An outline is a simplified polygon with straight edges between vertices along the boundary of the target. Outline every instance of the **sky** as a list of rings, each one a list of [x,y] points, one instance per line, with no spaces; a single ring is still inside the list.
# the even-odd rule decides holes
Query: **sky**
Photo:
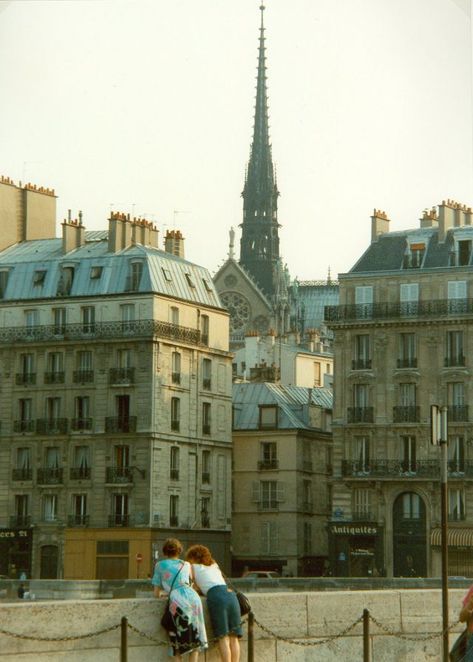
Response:
[[[88,230],[106,229],[111,208],[156,222],[162,234],[173,227],[184,232],[186,258],[215,272],[228,255],[229,227],[241,224],[244,174],[251,142],[255,92],[260,0],[0,0],[0,174],[55,189],[58,199],[58,233],[69,208],[75,218],[81,209]],[[472,74],[470,0],[267,0],[265,15],[271,141],[278,180],[281,255],[293,278],[312,280],[348,271],[369,244],[372,208],[384,210],[390,218],[392,231],[418,226],[422,211],[448,198],[473,206]]]

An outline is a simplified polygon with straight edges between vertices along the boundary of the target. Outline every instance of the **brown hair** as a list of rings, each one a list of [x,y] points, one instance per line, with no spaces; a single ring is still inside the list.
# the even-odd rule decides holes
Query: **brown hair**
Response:
[[[186,560],[192,563],[197,563],[209,566],[215,563],[215,561],[212,557],[210,551],[206,546],[200,545],[192,545],[187,551],[186,556]]]
[[[162,550],[164,556],[169,557],[179,556],[183,549],[183,547],[179,540],[175,538],[168,538],[164,543]]]

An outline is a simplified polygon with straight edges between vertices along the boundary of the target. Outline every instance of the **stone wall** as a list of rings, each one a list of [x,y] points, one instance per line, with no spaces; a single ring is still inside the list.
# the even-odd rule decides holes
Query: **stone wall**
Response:
[[[79,640],[56,642],[42,642],[21,638],[21,635],[57,638],[92,633],[118,624],[125,615],[130,624],[150,636],[163,640],[165,636],[158,623],[165,600],[139,599],[44,602],[29,602],[3,603],[0,607],[0,660],[20,662],[113,662],[119,661],[120,627],[107,633]],[[373,617],[390,631],[418,636],[441,631],[442,623],[441,594],[439,590],[412,589],[406,590],[287,593],[269,592],[250,595],[256,621],[281,637],[295,639],[303,644],[312,643],[327,636],[337,634],[360,617],[364,608],[369,609]],[[255,625],[255,659],[259,662],[273,662],[277,660],[335,662],[343,660],[361,660],[363,655],[362,625],[358,624],[349,634],[328,644],[302,646],[274,639]],[[406,640],[389,634],[370,622],[370,637],[373,662],[413,662],[437,662],[441,657],[441,638],[417,641]],[[128,629],[128,662],[167,661],[167,649]],[[450,593],[450,623],[456,622],[464,589],[452,589]],[[217,662],[218,657],[214,648],[201,657],[203,662]],[[247,625],[244,629],[242,662],[247,660]],[[452,633],[451,642],[462,628],[459,624]],[[17,633],[20,638],[4,635],[4,631]]]

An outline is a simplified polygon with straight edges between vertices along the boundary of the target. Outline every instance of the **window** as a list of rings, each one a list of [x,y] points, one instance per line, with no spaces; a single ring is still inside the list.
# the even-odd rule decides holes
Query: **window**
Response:
[[[314,386],[320,386],[321,384],[321,364],[318,362],[313,362],[314,376]]]
[[[397,364],[397,368],[417,368],[416,342],[416,337],[414,333],[401,333],[399,336],[399,358]]]
[[[118,422],[118,431],[126,432],[130,432],[130,422],[130,395],[117,395],[115,399],[116,401],[116,410]]]
[[[277,448],[277,442],[270,442],[264,441],[260,443],[260,458],[259,469],[278,469]]]
[[[74,278],[74,271],[75,271],[73,266],[66,266],[62,267],[61,274],[58,282],[57,293],[58,296],[65,296],[69,295],[72,289]]]
[[[448,512],[449,520],[456,521],[465,520],[465,508],[464,493],[462,488],[452,488],[448,490]]]
[[[179,431],[180,427],[180,399],[175,397],[171,398],[171,430]]]
[[[75,399],[75,418],[73,422],[73,430],[87,430],[91,428],[90,409],[90,396],[77,396]]]
[[[263,510],[274,509],[278,509],[278,485],[277,481],[261,481],[260,485],[261,487],[261,507]]]
[[[101,266],[92,266],[90,270],[90,279],[100,279],[102,275],[103,267]]]
[[[210,484],[211,480],[211,452],[208,450],[202,450],[202,484]]]
[[[403,264],[404,268],[420,268],[422,264],[425,253],[425,243],[413,243],[408,246],[405,255]]]
[[[19,495],[15,495],[15,514],[14,518],[16,526],[25,526],[29,524],[29,496],[24,494]]]
[[[260,548],[261,554],[270,555],[274,555],[279,553],[278,534],[277,522],[271,521],[272,522],[267,521],[265,522],[261,522],[260,531]]]
[[[58,499],[57,495],[53,494],[47,494],[43,496],[43,516],[45,521],[49,522],[56,521],[58,516]]]
[[[16,450],[16,468],[14,471],[14,479],[19,480],[31,480],[32,476],[31,461],[31,449],[28,447],[21,447]]]
[[[209,345],[209,319],[208,315],[201,315],[200,319],[201,341],[204,345]]]
[[[355,303],[357,306],[357,317],[372,317],[373,292],[373,286],[359,286],[355,288]]]
[[[86,479],[90,478],[90,450],[88,446],[76,446],[74,449],[73,463],[73,467],[71,469],[71,478],[76,479]]]
[[[313,507],[312,490],[312,484],[310,480],[303,480],[302,487],[302,507],[303,511],[307,512],[312,511]]]
[[[129,500],[128,495],[124,494],[112,494],[112,514],[110,520],[111,526],[128,526],[129,520]]]
[[[355,338],[354,351],[355,357],[352,363],[352,368],[356,370],[357,369],[371,369],[370,337],[368,334],[363,334],[361,335],[356,335]]]
[[[206,402],[202,403],[202,433],[207,435],[211,435],[211,404]]]
[[[454,331],[448,331],[446,337],[446,352],[445,365],[446,367],[457,366],[461,366],[465,365],[465,360],[463,346],[463,332],[458,330]]]
[[[115,468],[120,469],[128,469],[130,465],[130,446],[126,445],[119,444],[114,446],[113,452],[114,458],[114,464]]]
[[[21,398],[18,402],[19,423],[17,431],[22,432],[33,431],[32,420],[33,419],[32,412],[32,398]]]
[[[352,511],[353,519],[360,520],[369,521],[373,519],[373,516],[371,512],[371,492],[369,489],[361,488],[353,488]]]
[[[303,527],[303,552],[306,556],[312,554],[312,525],[308,522],[304,522]]]
[[[465,266],[469,265],[470,261],[471,253],[471,240],[460,240],[458,243],[458,266]]]
[[[415,436],[405,435],[401,437],[401,469],[404,474],[414,474],[417,472],[416,451],[416,440]]]
[[[463,474],[465,470],[465,441],[463,435],[455,435],[449,438],[448,447],[448,467],[449,473],[458,475],[459,474]]]
[[[47,371],[44,376],[45,383],[49,384],[58,383],[64,383],[64,356],[62,352],[49,352],[47,356]]]
[[[362,384],[354,384],[353,389],[353,403],[355,407],[364,408],[368,406],[369,402],[369,385],[361,383]]]
[[[87,494],[77,494],[72,496],[72,516],[70,519],[70,524],[78,526],[86,524],[88,519],[87,512]]]
[[[468,421],[468,405],[465,404],[465,386],[463,382],[449,382],[447,386],[448,420],[454,422]]]
[[[195,284],[193,281],[191,274],[187,273],[185,273],[186,280],[188,284],[191,288],[195,288]]]
[[[76,359],[76,364],[77,368],[74,372],[74,383],[86,383],[93,382],[94,375],[92,367],[92,352],[88,350],[77,352]]]
[[[64,335],[65,331],[66,323],[66,308],[53,308],[53,317],[54,335]]]
[[[207,279],[202,279],[205,289],[209,292],[213,292],[213,289],[211,285]]]
[[[212,360],[204,358],[202,364],[202,385],[204,389],[209,390],[211,389]]]
[[[181,380],[181,354],[175,350],[172,354],[172,383],[176,384],[180,384]]]
[[[164,268],[162,268],[162,272],[165,280],[168,282],[172,282],[172,277],[171,273],[168,269]]]
[[[394,412],[393,416],[394,422],[418,422],[419,418],[419,409],[416,404],[416,400],[417,388],[415,383],[401,383],[399,386],[399,406],[394,407]]]
[[[45,270],[37,270],[34,272],[33,279],[33,285],[36,286],[42,286],[44,283],[47,271]]]
[[[406,493],[402,495],[402,515],[403,519],[414,520],[420,519],[421,514],[420,507],[421,509],[421,504],[419,495],[412,493]]]
[[[277,406],[267,405],[259,405],[259,425],[260,429],[273,429],[277,428],[278,422],[278,410]]]
[[[467,299],[467,290],[466,281],[448,281],[448,300],[463,299]]]
[[[129,349],[117,349],[117,367],[121,369],[128,369],[132,367],[132,351]]]
[[[178,308],[174,306],[170,307],[170,322],[175,325],[179,325],[179,308]]]
[[[0,273],[0,298],[4,298],[6,290],[8,283],[9,271],[7,270],[1,270]]]
[[[134,327],[133,323],[135,319],[135,304],[121,304],[120,307],[120,313],[122,325],[122,329],[126,331],[133,331]]]
[[[95,307],[91,306],[85,306],[81,308],[82,327],[83,333],[93,333],[95,330]]]
[[[129,273],[127,281],[126,290],[129,291],[139,291],[143,270],[143,262],[131,262],[129,266]]]
[[[373,408],[369,406],[370,398],[370,388],[368,384],[361,383],[353,384],[352,396],[353,406],[348,411],[348,422],[350,423],[373,422]]]
[[[179,495],[170,495],[169,507],[170,511],[170,526],[177,527],[179,524]]]
[[[36,374],[34,371],[34,356],[31,352],[27,354],[20,354],[20,363],[19,368],[20,372],[17,375],[16,381],[18,385],[27,385],[36,383]]]
[[[417,313],[418,309],[419,293],[419,287],[418,283],[412,283],[408,284],[400,284],[400,306],[401,314],[408,314]]]
[[[61,403],[61,399],[57,397],[47,397],[46,400],[46,417],[48,421],[52,424],[57,421],[60,417]]]
[[[33,309],[31,310],[25,310],[25,323],[27,330],[27,335],[34,335],[34,329],[38,326],[39,322],[39,315],[38,310]]]
[[[354,454],[353,458],[354,470],[357,473],[369,473],[370,469],[370,449],[369,438],[365,436],[354,437]]]
[[[201,497],[201,522],[202,528],[210,528],[210,497]]]
[[[180,449],[176,446],[172,446],[170,449],[170,478],[173,480],[179,480],[179,463]]]

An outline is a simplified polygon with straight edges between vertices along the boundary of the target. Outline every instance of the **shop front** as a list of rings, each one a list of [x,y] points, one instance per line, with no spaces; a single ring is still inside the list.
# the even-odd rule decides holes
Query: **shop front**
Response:
[[[375,523],[347,522],[329,523],[329,565],[331,573],[335,576],[366,577],[384,575],[383,528]]]
[[[31,575],[32,549],[33,531],[28,528],[10,528],[0,529],[0,575],[13,579],[19,578],[24,574],[30,579]]]

